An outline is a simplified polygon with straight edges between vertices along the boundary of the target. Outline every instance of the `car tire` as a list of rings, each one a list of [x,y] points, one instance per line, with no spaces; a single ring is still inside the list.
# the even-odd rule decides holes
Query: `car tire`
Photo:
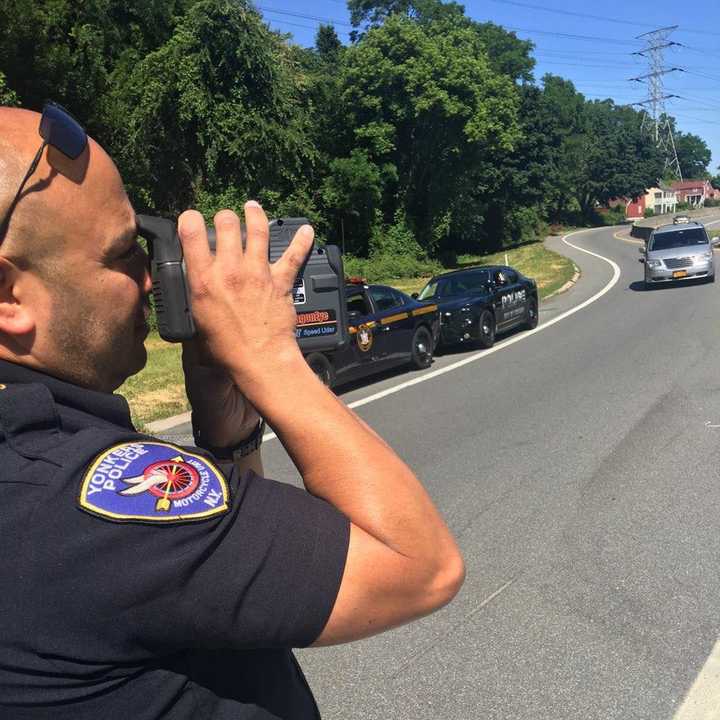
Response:
[[[491,348],[495,340],[495,319],[493,314],[489,309],[484,309],[479,316],[477,326],[477,335],[476,342],[479,347],[486,349]]]
[[[332,388],[335,381],[335,376],[334,369],[330,361],[324,354],[316,352],[308,355],[305,359],[311,369],[315,374],[327,387]]]
[[[538,323],[538,306],[537,301],[533,298],[531,298],[528,304],[527,313],[527,317],[526,321],[524,325],[525,329],[531,330],[537,327]]]
[[[429,330],[425,326],[421,326],[416,329],[412,339],[411,354],[411,364],[414,369],[426,369],[432,364],[433,358],[433,337]]]
[[[715,281],[715,275],[714,273],[708,277],[708,283],[714,283]]]

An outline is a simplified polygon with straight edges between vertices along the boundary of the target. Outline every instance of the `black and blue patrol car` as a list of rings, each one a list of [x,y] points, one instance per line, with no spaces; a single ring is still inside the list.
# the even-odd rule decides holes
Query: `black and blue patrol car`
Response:
[[[369,285],[361,281],[346,283],[345,292],[348,312],[349,342],[344,348],[330,352],[314,352],[306,355],[307,362],[325,384],[332,387],[401,365],[409,365],[417,369],[430,367],[439,337],[440,325],[437,305],[431,302],[420,302],[394,288],[383,285]]]
[[[463,344],[471,344],[488,349],[494,344],[496,334],[520,327],[531,329],[537,326],[539,301],[536,282],[510,267],[494,265],[457,270],[433,277],[419,294],[413,296],[420,301],[438,306],[440,314],[440,346],[449,346]]]

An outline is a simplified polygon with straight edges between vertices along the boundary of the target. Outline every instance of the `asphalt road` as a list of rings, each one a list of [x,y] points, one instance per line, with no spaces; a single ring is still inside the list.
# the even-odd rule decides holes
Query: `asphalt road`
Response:
[[[447,608],[419,622],[358,644],[298,652],[325,720],[552,719],[672,719],[720,636],[720,532],[720,486],[718,479],[720,448],[720,426],[720,283],[642,290],[638,246],[615,239],[612,230],[595,230],[572,236],[570,242],[616,261],[622,274],[611,290],[584,309],[479,360],[359,407],[358,411],[418,473],[457,536],[467,564],[467,580],[459,596]],[[614,276],[610,264],[563,244],[559,239],[552,244],[575,261],[584,274],[574,290],[551,299],[541,307],[541,326],[599,292]],[[262,450],[268,476],[298,482],[297,473],[276,439]],[[342,396],[349,404],[423,374],[400,373],[347,390]],[[440,356],[429,373],[470,356],[472,352]]]

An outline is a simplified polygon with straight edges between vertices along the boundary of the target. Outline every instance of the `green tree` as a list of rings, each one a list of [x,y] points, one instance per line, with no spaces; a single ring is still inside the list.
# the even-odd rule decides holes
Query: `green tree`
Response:
[[[542,142],[549,154],[544,166],[548,181],[546,185],[547,218],[552,221],[572,220],[579,221],[580,205],[578,198],[577,187],[583,162],[584,142],[588,129],[585,111],[586,101],[583,95],[577,91],[571,81],[547,73],[543,78],[542,94],[536,111],[543,119]]]
[[[677,154],[683,178],[688,179],[704,179],[709,177],[708,168],[711,158],[711,152],[705,141],[697,135],[675,131],[674,136],[674,140]]]
[[[348,6],[351,22],[355,27],[365,24],[376,26],[380,25],[389,17],[396,14],[412,17],[417,17],[434,12],[442,11],[443,7],[451,10],[458,9],[462,15],[465,9],[456,3],[443,3],[438,0],[382,0],[348,0]]]
[[[640,113],[629,107],[615,106],[611,100],[590,102],[585,107],[588,123],[587,132],[580,146],[580,155],[575,158],[580,161],[576,175],[576,196],[585,216],[590,216],[597,204],[605,205],[610,198],[620,196],[635,197],[657,182],[661,176],[663,167],[663,158],[650,136],[642,130]]]
[[[492,22],[480,23],[467,20],[468,26],[475,30],[485,51],[491,68],[497,72],[508,76],[515,81],[531,82],[533,78],[533,71],[536,62],[531,55],[534,45],[531,41],[519,39],[514,32],[510,32]]]
[[[368,243],[371,236],[382,194],[383,180],[381,169],[371,162],[364,151],[355,148],[349,158],[336,158],[330,162],[329,171],[323,183],[321,190],[322,201],[333,230],[332,237],[344,250],[358,256],[366,256],[369,250]]]
[[[0,4],[0,67],[23,106],[39,109],[47,98],[59,101],[71,110],[92,133],[101,135],[109,123],[103,116],[102,101],[111,84],[110,75],[119,64],[129,67],[147,52],[162,45],[171,34],[177,20],[193,0],[48,0],[8,0]]]
[[[302,183],[314,161],[314,149],[308,141],[309,116],[302,101],[303,79],[282,39],[268,29],[257,12],[244,0],[200,0],[183,16],[170,40],[158,50],[145,56],[127,77],[115,76],[116,89],[112,98],[112,115],[125,121],[118,125],[111,144],[139,204],[177,213],[202,194],[208,208],[213,206],[212,197],[235,198],[237,202],[248,197],[309,197]]]
[[[337,61],[342,48],[342,44],[333,25],[327,25],[321,24],[318,29],[315,39],[315,49],[322,60],[333,63]]]
[[[343,105],[349,126],[354,130],[356,141],[376,164],[393,166],[397,174],[397,181],[386,185],[384,209],[386,221],[390,221],[398,207],[402,208],[410,226],[426,252],[435,253],[448,235],[455,204],[465,188],[476,164],[498,152],[510,149],[519,137],[517,114],[519,103],[517,89],[509,78],[492,71],[476,34],[468,27],[440,33],[396,14],[368,33],[361,43],[348,49],[343,70]]]

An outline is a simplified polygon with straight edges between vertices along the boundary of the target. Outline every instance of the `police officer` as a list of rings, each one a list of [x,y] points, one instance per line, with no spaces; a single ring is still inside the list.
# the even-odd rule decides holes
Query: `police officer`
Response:
[[[113,162],[93,140],[68,156],[52,140],[37,153],[39,115],[0,107],[0,535],[4,544],[0,556],[0,717],[39,720],[198,718],[318,718],[318,710],[290,648],[341,643],[366,637],[431,612],[453,598],[463,579],[463,564],[454,541],[421,484],[391,449],[317,380],[304,361],[294,338],[294,312],[288,291],[313,238],[310,227],[303,228],[278,263],[267,263],[268,222],[258,203],[246,203],[247,246],[243,249],[238,216],[227,210],[216,215],[217,255],[210,254],[202,215],[189,210],[178,219],[200,344],[186,349],[184,364],[196,435],[219,456],[162,442],[133,429],[125,400],[112,392],[145,364],[149,281],[145,254],[137,243],[134,215]],[[259,457],[260,415],[271,424],[302,476],[306,491],[262,478]]]

